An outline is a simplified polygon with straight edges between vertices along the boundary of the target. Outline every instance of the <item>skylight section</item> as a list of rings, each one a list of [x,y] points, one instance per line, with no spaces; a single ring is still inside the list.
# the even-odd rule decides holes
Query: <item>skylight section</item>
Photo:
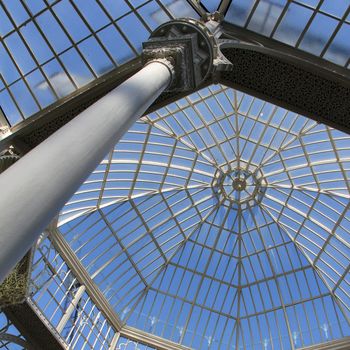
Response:
[[[179,100],[140,119],[111,151],[67,204],[60,214],[59,229],[87,271],[125,324],[195,349],[293,349],[324,342],[350,335],[350,258],[350,225],[349,198],[350,136],[287,110],[225,86],[213,85]]]
[[[348,39],[350,35],[350,0],[295,0],[291,1],[283,0],[232,0],[226,14],[225,20],[229,22],[261,34],[325,59],[346,68],[350,68],[350,44]]]
[[[45,238],[40,243],[35,252],[33,264],[30,291],[30,297],[32,301],[39,309],[53,328],[55,328],[60,335],[65,341],[70,348],[103,349],[109,350],[115,334],[115,331],[106,319],[102,311],[97,308],[86,291],[84,286],[78,281],[70,269],[57,252],[49,240]],[[67,320],[63,317],[68,315]]]
[[[49,3],[42,0],[31,1],[5,0],[0,3],[0,34],[2,38],[0,45],[0,105],[11,126],[16,124],[107,73],[139,55],[142,42],[147,39],[152,31],[162,23],[178,17],[198,17],[193,7],[185,0],[154,0],[150,1],[108,0],[56,0]]]

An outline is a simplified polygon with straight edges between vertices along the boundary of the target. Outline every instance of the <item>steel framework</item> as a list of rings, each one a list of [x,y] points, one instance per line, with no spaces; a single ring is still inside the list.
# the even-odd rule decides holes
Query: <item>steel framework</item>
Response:
[[[29,302],[35,308],[38,319],[46,320],[64,347],[114,349],[148,346],[153,349],[221,348],[232,349],[349,349],[350,292],[349,145],[349,124],[350,97],[349,63],[338,37],[349,27],[349,6],[340,14],[324,0],[314,6],[298,0],[288,1],[282,6],[266,0],[251,2],[218,0],[217,20],[226,18],[221,24],[222,51],[233,64],[230,71],[217,72],[190,92],[164,93],[110,152],[66,205],[50,228],[49,240],[44,237],[37,244]],[[132,15],[147,34],[154,30],[153,20],[161,13],[168,19],[190,13],[204,20],[211,19],[198,1],[178,1],[184,9],[179,12],[164,0],[145,1],[136,7],[131,0],[122,1],[130,9],[116,18],[105,0],[94,1],[105,23],[95,25],[86,6],[78,1],[55,0],[36,10],[23,0],[23,23],[14,18],[10,5],[0,4],[11,24],[1,40],[8,64],[19,75],[1,72],[0,97],[7,91],[23,121],[17,124],[13,114],[5,111],[8,121],[0,115],[0,149],[5,150],[12,144],[11,155],[23,155],[116,86],[140,69],[139,45],[124,25]],[[50,15],[72,44],[60,51],[44,27],[45,17]],[[107,40],[106,32],[115,31],[130,50],[129,63],[122,65]],[[307,47],[313,27],[320,17],[335,24],[332,34]],[[295,30],[286,21],[296,8],[308,16],[294,43],[284,33]],[[29,41],[26,27],[33,26],[53,54],[43,59]],[[27,67],[10,44],[16,34],[25,47],[34,65]],[[83,29],[78,34],[62,17],[63,6],[77,17]],[[28,110],[17,96],[19,84],[24,84],[34,102]],[[108,68],[99,67],[86,50],[86,42],[102,52],[99,56]],[[69,55],[78,57],[85,76],[78,76],[68,61]],[[269,16],[258,28],[257,21],[269,7]],[[48,101],[38,91],[53,91]],[[62,67],[50,75],[55,61]],[[35,86],[35,75],[43,77]],[[61,78],[66,83],[67,91],[60,84]]]

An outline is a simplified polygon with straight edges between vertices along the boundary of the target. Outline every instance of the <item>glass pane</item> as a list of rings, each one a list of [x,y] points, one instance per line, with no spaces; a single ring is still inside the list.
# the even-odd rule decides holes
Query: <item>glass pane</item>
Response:
[[[54,17],[50,11],[46,11],[37,17],[36,20],[42,31],[45,35],[46,38],[57,54],[64,50],[71,46],[72,44],[60,25]]]
[[[0,72],[5,80],[7,84],[9,84],[20,77],[20,75],[12,60],[5,49],[5,48],[1,42],[0,44],[0,54],[1,58],[0,63]]]
[[[29,18],[29,16],[27,12],[23,6],[20,0],[3,0],[2,2],[11,15],[16,24],[19,25],[21,24]]]
[[[23,74],[27,73],[32,70],[36,67],[36,65],[23,41],[17,33],[13,33],[4,40],[10,52]]]
[[[190,4],[185,0],[160,0],[160,1],[167,9],[172,15],[175,18],[187,17],[194,18],[198,18],[199,16],[198,14]]]
[[[261,34],[269,36],[274,28],[286,4],[286,0],[279,0],[275,1],[267,0],[261,0],[258,5],[249,23],[248,28]]]
[[[34,0],[36,1],[28,0],[24,0],[24,2],[31,13],[33,15],[37,14],[37,13],[46,8],[46,3],[45,5],[44,0]]]
[[[74,0],[74,2],[83,16],[94,31],[96,31],[110,22],[108,18],[101,8],[96,2],[95,0]]]
[[[12,85],[11,85],[10,89],[19,107],[24,115],[24,116],[28,116],[33,114],[39,110],[39,108],[29,91],[28,87],[25,85],[23,81],[19,81]]]
[[[126,4],[125,0],[120,0],[117,2],[113,0],[100,0],[102,4],[107,11],[110,16],[114,19],[116,19],[120,17],[130,11],[131,11],[130,7]]]
[[[0,3],[0,35],[4,36],[6,34],[12,30],[13,28],[13,26],[7,15]]]
[[[56,97],[54,93],[49,85],[47,81],[40,71],[37,69],[26,77],[26,80],[31,90],[34,94],[43,108],[47,106],[56,101]]]
[[[112,69],[114,65],[111,61],[98,43],[95,38],[90,38],[78,45],[79,49],[97,75],[101,75]]]
[[[310,18],[312,14],[312,11],[304,7],[303,7],[293,3],[289,5],[288,9],[276,31],[273,37],[278,40],[290,45],[295,45]]]
[[[48,46],[39,32],[36,26],[35,27],[34,23],[29,23],[20,30],[29,47],[35,56],[35,57],[39,63],[43,63],[53,57],[53,53]]]
[[[145,27],[137,16],[133,13],[132,13],[120,19],[117,23],[121,30],[128,39],[132,44],[137,51],[140,51],[142,47],[142,42],[148,39],[150,33]]]
[[[0,105],[5,115],[11,126],[15,125],[21,121],[22,121],[22,118],[20,113],[13,100],[9,94],[7,90],[0,92]]]
[[[54,11],[67,31],[70,37],[76,42],[84,38],[90,34],[90,32],[85,24],[72,5],[67,0],[63,0],[53,6]]]
[[[80,56],[75,48],[73,48],[63,53],[60,57],[63,64],[69,73],[71,77],[78,87],[83,86],[94,79],[94,77],[90,70],[87,67],[85,63]]]
[[[304,50],[316,55],[320,55],[333,33],[338,23],[336,20],[334,20],[327,16],[321,14],[317,14],[313,20],[308,30],[303,38],[299,47]]]
[[[324,0],[322,5],[320,9],[325,12],[329,14],[333,15],[337,17],[342,18],[350,5],[350,0]]]
[[[126,42],[114,25],[110,25],[98,33],[98,36],[102,43],[110,54],[115,60],[117,64],[121,64],[133,58],[135,55],[130,47]],[[118,43],[116,46],[116,42]]]
[[[164,10],[154,1],[152,2],[147,4],[141,7],[138,11],[138,12],[147,24],[152,30],[156,29],[159,25],[170,20],[170,19]]]
[[[298,0],[299,3],[305,4],[314,8],[316,8],[320,2],[322,0]]]
[[[344,23],[336,35],[329,47],[324,57],[329,60],[335,63],[340,65],[344,65],[349,60],[350,56],[350,47],[349,42],[350,28],[349,24]]]
[[[229,8],[228,9],[225,19],[228,21],[240,26],[244,26],[253,7],[256,1],[257,0],[233,0]]]
[[[217,11],[221,1],[219,0],[200,0],[201,4],[205,7],[207,11],[212,12],[213,12]]]
[[[63,97],[74,91],[74,86],[69,79],[67,75],[63,70],[60,64],[55,60],[53,60],[43,66],[43,70],[47,78],[55,90],[56,94],[60,97]],[[45,84],[44,87],[45,89]]]

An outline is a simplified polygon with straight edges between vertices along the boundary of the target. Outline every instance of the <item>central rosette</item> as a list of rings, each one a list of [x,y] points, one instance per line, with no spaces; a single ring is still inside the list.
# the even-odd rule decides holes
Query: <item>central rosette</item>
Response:
[[[220,198],[224,203],[233,205],[238,207],[244,208],[255,205],[258,200],[259,202],[263,193],[263,188],[261,185],[261,178],[255,174],[247,170],[241,169],[235,169],[231,171],[224,174],[222,173],[217,175],[216,185],[217,191]]]

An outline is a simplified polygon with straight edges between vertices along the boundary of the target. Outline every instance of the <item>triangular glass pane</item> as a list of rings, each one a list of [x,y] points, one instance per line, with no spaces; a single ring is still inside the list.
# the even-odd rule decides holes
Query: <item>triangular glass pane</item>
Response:
[[[274,219],[303,252],[312,266],[318,270],[328,287],[342,302],[345,309],[349,316],[349,298],[344,293],[349,287],[349,275],[350,258],[349,235],[347,230],[349,223],[349,200],[339,196],[305,191],[286,189],[269,188],[266,192],[266,195],[262,202],[262,204]]]
[[[180,337],[178,323],[174,323],[172,332],[165,330],[172,325],[168,320],[173,318],[172,313],[192,305],[188,311],[187,318],[182,321],[181,325],[182,343],[187,346],[206,349],[215,345],[222,346],[227,339],[227,335],[224,336],[225,330],[225,323],[237,314],[237,285],[238,279],[237,258],[233,256],[232,252],[224,254],[215,248],[220,234],[219,226],[223,227],[229,211],[222,215],[219,210],[215,210],[187,240],[171,259],[152,285],[144,298],[150,298],[153,294],[157,295],[156,299],[160,298],[164,299],[164,303],[173,307],[157,309],[146,301],[142,302],[142,307],[135,309],[127,323],[149,331],[149,318],[155,318],[158,325],[151,329],[154,334],[164,336],[171,334],[170,339],[177,341],[176,336]],[[217,329],[218,321],[224,328]],[[198,323],[204,325],[199,328]],[[173,305],[179,308],[175,310]]]

